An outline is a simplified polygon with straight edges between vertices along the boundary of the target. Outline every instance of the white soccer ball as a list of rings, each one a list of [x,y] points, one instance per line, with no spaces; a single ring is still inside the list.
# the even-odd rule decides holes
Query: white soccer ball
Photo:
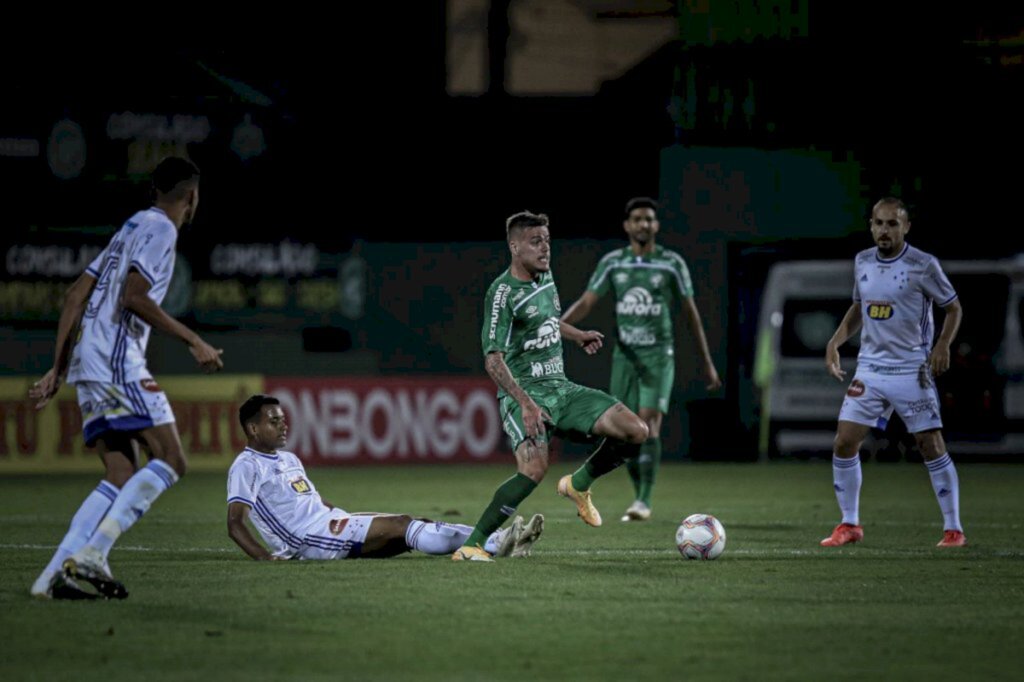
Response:
[[[684,558],[706,560],[715,559],[723,552],[726,542],[726,534],[723,526],[719,520],[713,516],[706,514],[692,514],[684,519],[678,528],[676,534],[677,547]]]

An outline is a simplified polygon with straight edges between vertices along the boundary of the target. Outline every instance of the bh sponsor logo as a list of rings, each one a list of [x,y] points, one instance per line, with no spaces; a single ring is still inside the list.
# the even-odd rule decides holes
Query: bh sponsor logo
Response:
[[[894,311],[891,302],[868,301],[867,304],[867,315],[870,319],[885,320],[890,319],[892,316]]]

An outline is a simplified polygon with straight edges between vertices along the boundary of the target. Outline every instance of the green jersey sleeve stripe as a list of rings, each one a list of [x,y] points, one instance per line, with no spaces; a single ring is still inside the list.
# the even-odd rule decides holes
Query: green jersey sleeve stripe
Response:
[[[512,312],[514,313],[524,304],[532,298],[546,289],[554,286],[554,282],[550,282],[547,284],[543,285],[521,300],[513,307]]]

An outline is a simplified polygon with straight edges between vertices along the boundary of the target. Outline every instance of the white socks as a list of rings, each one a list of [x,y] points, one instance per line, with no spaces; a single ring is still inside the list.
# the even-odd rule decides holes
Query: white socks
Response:
[[[406,543],[408,547],[428,554],[437,555],[449,554],[463,546],[473,530],[471,526],[459,524],[452,524],[441,522],[426,522],[413,520],[406,531]],[[497,550],[500,531],[495,531],[488,538],[484,545],[483,549],[493,555]]]
[[[449,554],[462,546],[472,531],[471,527],[459,524],[450,524],[442,522],[428,522],[413,520],[407,528],[405,538],[408,547],[428,554],[437,555]]]
[[[852,458],[844,459],[833,453],[833,472],[834,488],[838,504],[842,514],[842,524],[859,525],[859,497],[862,481],[862,472],[859,454],[855,454]]]
[[[105,560],[111,548],[120,535],[129,529],[150,507],[160,494],[176,483],[179,477],[172,467],[163,461],[153,459],[128,480],[115,500],[109,511],[89,540],[89,545],[99,551]]]
[[[54,575],[61,570],[63,561],[84,545],[107,513],[119,492],[119,488],[104,480],[87,496],[72,519],[68,531],[48,564],[31,588],[31,594],[45,594]]]
[[[959,487],[958,476],[953,462],[947,452],[940,457],[931,461],[924,461],[928,469],[934,491],[944,519],[944,530],[953,530],[962,531],[959,513]]]

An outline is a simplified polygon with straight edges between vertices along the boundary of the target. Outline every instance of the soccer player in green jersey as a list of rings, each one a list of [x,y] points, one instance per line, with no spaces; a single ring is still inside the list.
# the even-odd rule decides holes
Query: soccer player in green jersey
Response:
[[[559,494],[573,501],[582,520],[590,526],[601,526],[601,517],[591,500],[590,488],[594,480],[639,454],[640,445],[647,440],[648,428],[642,419],[607,393],[570,382],[564,374],[562,338],[575,343],[591,355],[601,348],[603,335],[595,331],[583,331],[559,320],[561,307],[550,268],[550,238],[547,215],[524,212],[515,214],[505,221],[512,265],[491,284],[486,297],[482,342],[487,372],[497,384],[500,414],[517,460],[517,474],[500,485],[464,545],[452,555],[453,560],[491,561],[491,555],[481,547],[489,535],[503,524],[546,475],[548,467],[548,439],[552,432],[567,435],[579,434],[601,438],[598,446],[578,470],[561,478],[557,487]]]
[[[662,450],[660,433],[663,417],[667,412],[675,374],[673,320],[676,310],[683,311],[701,358],[708,390],[714,391],[721,387],[721,381],[709,350],[700,315],[693,298],[693,287],[686,263],[680,255],[656,244],[655,238],[659,228],[656,201],[638,196],[627,203],[623,225],[630,245],[607,253],[599,262],[585,292],[562,316],[561,322],[572,325],[586,317],[600,297],[611,290],[614,294],[618,333],[614,349],[610,392],[639,414],[648,426],[649,436],[636,459],[629,460],[627,466],[637,497],[622,516],[622,521],[647,520],[651,514],[651,497]]]

